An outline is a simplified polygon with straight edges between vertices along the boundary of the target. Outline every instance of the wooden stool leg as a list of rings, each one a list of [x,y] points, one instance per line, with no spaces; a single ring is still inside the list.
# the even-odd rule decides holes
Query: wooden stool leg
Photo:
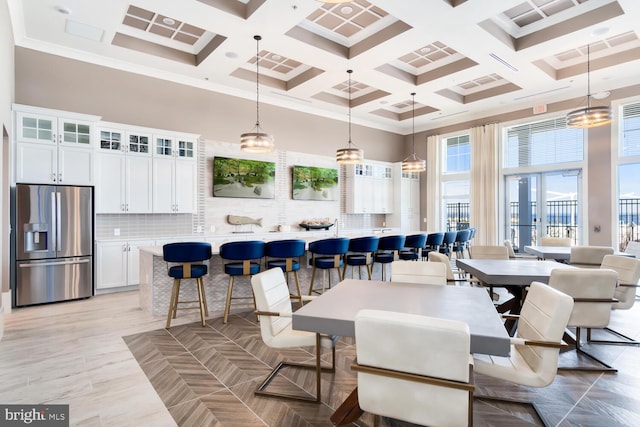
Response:
[[[226,325],[227,321],[230,309],[232,293],[233,285],[233,281],[234,277],[230,274],[229,279],[226,300],[224,313],[223,322]]]
[[[175,315],[177,303],[177,291],[179,284],[179,279],[174,279],[174,284],[173,282],[172,290],[168,312],[166,326],[166,328],[170,328],[171,320],[173,318],[175,318]]]
[[[203,302],[205,314],[205,316],[209,316],[208,308],[205,291],[204,286],[204,282],[203,278],[200,278],[200,285],[202,292]]]
[[[177,279],[176,294],[174,302],[173,320],[174,319],[176,319],[177,315],[177,311],[178,307],[180,290],[181,284],[181,280],[179,279]]]
[[[297,295],[299,299],[301,306],[303,305],[303,302],[299,280],[298,276],[297,271],[293,271],[293,273],[295,281],[297,291]]]
[[[205,311],[204,306],[206,303],[204,299],[202,283],[202,278],[200,277],[196,279],[196,284],[198,295],[198,300],[199,308],[201,319],[201,323],[203,327],[206,326],[205,321]]]
[[[310,282],[309,295],[312,295],[313,290],[314,286],[314,282],[316,270],[316,266],[314,265],[312,269],[312,277]]]

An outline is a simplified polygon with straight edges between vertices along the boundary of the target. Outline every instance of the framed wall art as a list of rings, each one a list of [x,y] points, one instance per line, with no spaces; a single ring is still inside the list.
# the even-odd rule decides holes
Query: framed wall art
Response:
[[[338,169],[303,166],[292,166],[293,184],[292,198],[295,200],[310,200],[333,201],[337,200],[339,195],[338,178]]]
[[[218,197],[250,198],[273,199],[275,196],[275,177],[276,163],[270,162],[222,157],[214,157],[213,162],[213,196]]]

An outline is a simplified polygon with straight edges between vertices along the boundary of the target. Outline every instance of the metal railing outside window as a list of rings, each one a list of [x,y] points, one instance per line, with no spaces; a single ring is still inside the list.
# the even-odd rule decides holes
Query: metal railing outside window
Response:
[[[562,200],[560,201],[549,201],[546,205],[546,222],[544,235],[555,237],[568,237],[572,239],[573,244],[577,244],[578,240],[577,200]],[[533,245],[537,244],[537,236],[538,220],[536,216],[536,202],[531,202],[530,211],[533,213],[531,217],[527,219],[519,217],[519,202],[512,202],[509,207],[510,229],[510,239],[515,247],[519,247],[520,241],[520,233],[527,229],[530,234],[530,240]]]
[[[470,226],[469,220],[470,216],[470,204],[467,202],[458,202],[456,203],[449,203],[446,205],[447,213],[447,231],[453,231],[465,229],[469,228]]]

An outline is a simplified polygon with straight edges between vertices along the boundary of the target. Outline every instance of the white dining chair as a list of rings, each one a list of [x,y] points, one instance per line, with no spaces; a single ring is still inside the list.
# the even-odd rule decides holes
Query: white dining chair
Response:
[[[545,387],[552,383],[557,373],[559,354],[560,349],[567,347],[562,338],[574,305],[573,298],[540,282],[532,282],[529,292],[518,318],[517,330],[511,341],[511,349],[509,358],[493,356],[474,354],[474,368],[476,374],[481,374],[513,383],[531,387]],[[545,425],[550,425],[538,408],[533,402],[485,395],[476,395],[475,399],[512,402],[531,405]]]
[[[438,426],[473,426],[473,367],[470,356],[470,339],[469,326],[463,322],[411,314],[376,310],[361,310],[355,318],[355,331],[357,360],[350,368],[357,373],[357,385],[358,401],[361,409],[374,415],[374,426],[378,426],[380,416],[421,425]]]
[[[447,285],[447,269],[445,265],[437,262],[397,260],[391,263],[391,282],[399,282],[425,284],[438,285]]]

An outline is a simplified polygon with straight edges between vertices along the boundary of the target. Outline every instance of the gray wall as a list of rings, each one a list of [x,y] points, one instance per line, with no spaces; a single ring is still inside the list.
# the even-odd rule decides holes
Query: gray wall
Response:
[[[199,134],[205,139],[226,142],[239,142],[239,134],[251,131],[255,123],[255,102],[179,84],[17,47],[16,52],[16,103],[98,115],[104,120],[135,125]],[[276,149],[295,151],[328,156],[333,156],[338,148],[345,147],[348,139],[348,126],[345,122],[324,118],[261,103],[260,108],[260,119],[263,130],[276,136]],[[355,125],[352,127],[353,141],[365,151],[365,157],[373,160],[402,161],[403,145],[403,136]]]

